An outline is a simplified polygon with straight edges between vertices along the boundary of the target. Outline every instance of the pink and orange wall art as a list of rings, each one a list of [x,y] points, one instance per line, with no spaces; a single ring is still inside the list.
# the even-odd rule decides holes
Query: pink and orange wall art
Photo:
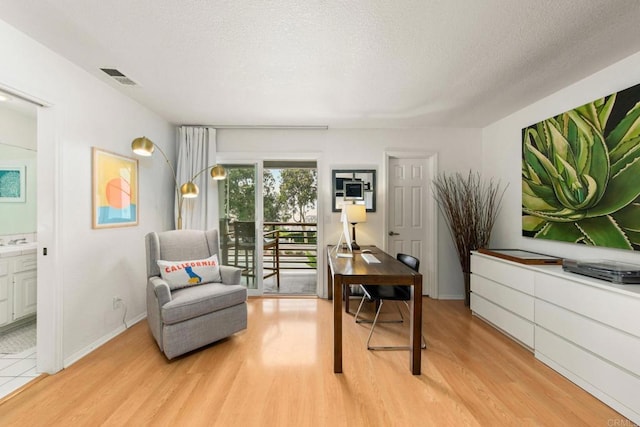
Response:
[[[106,151],[93,147],[93,228],[133,226],[138,224],[138,164],[137,160]]]

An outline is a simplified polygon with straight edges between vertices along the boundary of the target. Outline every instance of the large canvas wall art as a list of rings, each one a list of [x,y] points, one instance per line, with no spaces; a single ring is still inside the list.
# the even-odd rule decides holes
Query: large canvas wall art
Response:
[[[632,250],[640,250],[640,85],[636,85],[524,128],[522,132],[522,230],[524,236],[598,246]]]
[[[129,226],[138,225],[138,161],[133,159],[93,147],[93,228],[103,228]]]

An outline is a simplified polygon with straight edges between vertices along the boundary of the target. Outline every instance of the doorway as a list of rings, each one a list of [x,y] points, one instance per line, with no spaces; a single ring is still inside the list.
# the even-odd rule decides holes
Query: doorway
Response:
[[[233,163],[219,160],[227,171],[227,179],[218,183],[218,196],[221,263],[242,268],[242,283],[247,286],[250,295],[317,295],[318,284],[317,261],[318,250],[317,197],[317,165],[315,161],[262,161]]]
[[[265,250],[263,255],[264,283],[264,294],[277,295],[296,295],[301,296],[317,294],[318,221],[317,196],[317,162],[291,161],[264,161],[263,166],[263,223],[265,235],[265,246],[269,245],[269,250]]]
[[[437,171],[437,155],[433,153],[386,153],[387,176],[386,243],[387,252],[394,254],[399,253],[405,253],[416,257],[421,260],[420,272],[423,276],[423,294],[434,298],[438,298],[437,273],[438,260],[437,255],[437,206],[433,197],[431,184],[435,178]]]
[[[2,220],[0,224],[0,296],[0,398],[27,383],[36,376],[37,264],[36,248],[37,243],[37,108],[34,104],[0,91],[0,216]]]

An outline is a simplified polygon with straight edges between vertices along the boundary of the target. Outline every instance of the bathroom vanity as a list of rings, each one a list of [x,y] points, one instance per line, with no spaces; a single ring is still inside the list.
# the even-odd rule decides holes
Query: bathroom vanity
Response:
[[[27,243],[10,246],[0,246],[0,329],[7,329],[11,324],[35,315],[37,304],[37,272],[36,243]]]

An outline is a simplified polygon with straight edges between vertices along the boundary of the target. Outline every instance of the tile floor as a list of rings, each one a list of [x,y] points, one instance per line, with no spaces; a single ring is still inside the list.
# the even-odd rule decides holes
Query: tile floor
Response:
[[[0,355],[0,399],[21,387],[39,375],[36,372],[36,346],[20,353]]]

